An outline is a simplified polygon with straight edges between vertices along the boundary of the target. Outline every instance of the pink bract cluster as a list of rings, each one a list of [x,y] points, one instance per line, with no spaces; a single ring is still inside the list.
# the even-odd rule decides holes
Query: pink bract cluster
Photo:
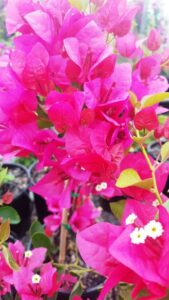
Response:
[[[167,52],[161,51],[162,44],[160,32],[156,29],[152,29],[147,39],[140,39],[131,29],[134,18],[140,9],[136,6],[128,6],[125,0],[89,1],[83,10],[82,0],[77,7],[72,0],[8,0],[6,6],[6,23],[8,34],[13,35],[13,46],[5,49],[1,46],[0,69],[0,153],[6,157],[34,155],[38,161],[38,170],[48,167],[50,171],[30,189],[44,198],[51,213],[44,221],[46,234],[50,236],[60,227],[62,211],[66,208],[71,211],[69,223],[74,232],[84,230],[78,234],[78,245],[80,252],[86,263],[108,279],[99,299],[103,299],[108,291],[121,281],[136,285],[132,295],[133,299],[159,299],[165,295],[169,287],[167,258],[168,252],[168,213],[164,207],[155,208],[151,205],[158,199],[152,185],[148,189],[146,184],[151,182],[152,171],[143,153],[130,152],[135,142],[144,144],[144,139],[135,135],[139,132],[147,134],[152,133],[158,140],[162,138],[169,139],[169,126],[168,119],[163,125],[159,121],[158,114],[166,109],[158,108],[158,101],[144,104],[149,96],[163,94],[168,88],[167,79],[161,75],[162,66],[168,63]],[[30,258],[25,258],[22,245],[17,243],[9,246],[15,259],[21,268],[19,272],[13,272],[0,260],[4,273],[0,274],[2,278],[3,294],[9,291],[10,285],[14,285],[23,300],[39,300],[44,295],[51,296],[60,286],[56,280],[56,273],[49,262],[44,264],[44,249],[33,250]],[[115,196],[124,196],[128,198],[125,213],[126,219],[129,211],[137,217],[132,224],[116,226],[106,223],[94,224],[101,211],[93,205],[92,199],[93,195],[105,197],[107,200]],[[153,220],[162,225],[161,235],[155,239],[148,234],[143,243],[131,243],[130,236],[139,238],[140,230]],[[165,162],[157,167],[154,174],[156,187],[163,201],[168,201],[162,193],[166,183],[169,171],[169,164]],[[127,169],[134,169],[142,184],[119,185],[115,184],[121,173]],[[141,289],[146,289],[150,295],[140,298],[136,298]],[[159,163],[147,155],[147,159],[152,166]],[[32,260],[37,255],[41,255],[43,259]],[[38,274],[33,273],[39,267]]]

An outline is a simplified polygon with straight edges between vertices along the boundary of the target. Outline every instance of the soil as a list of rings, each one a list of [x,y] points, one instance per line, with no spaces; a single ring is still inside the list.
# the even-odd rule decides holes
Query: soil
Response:
[[[17,197],[22,191],[27,189],[29,185],[29,180],[28,176],[24,170],[18,166],[8,166],[8,175],[12,176],[12,180],[2,185],[1,189],[0,190],[0,196],[4,194],[5,192],[9,191],[13,193],[14,197]]]

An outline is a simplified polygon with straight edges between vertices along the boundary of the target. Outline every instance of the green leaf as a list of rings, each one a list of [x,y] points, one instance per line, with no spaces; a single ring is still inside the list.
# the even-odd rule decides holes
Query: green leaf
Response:
[[[9,206],[2,206],[4,207],[0,207],[0,218],[1,216],[4,220],[8,220],[9,219],[11,224],[15,225],[16,224],[20,223],[20,217],[17,211],[13,208]]]
[[[10,222],[11,221],[7,220],[5,222],[0,225],[0,244],[3,244],[7,239],[8,241],[8,239],[10,235]]]
[[[140,181],[141,181],[141,179],[138,173],[134,169],[130,168],[128,169],[126,169],[121,172],[119,178],[117,179],[116,186],[120,188],[125,188],[131,186],[132,186]]]
[[[162,93],[158,93],[154,95],[148,96],[150,97],[143,97],[142,102],[142,108],[143,108],[147,107],[152,106],[159,103],[159,102],[163,102],[164,101],[169,100],[169,92],[164,92]]]
[[[39,221],[35,220],[32,224],[30,228],[30,233],[31,237],[36,233],[44,233],[44,229],[42,225]]]
[[[117,219],[120,220],[121,220],[123,213],[126,201],[124,200],[119,200],[119,201],[111,203],[110,202],[110,207],[112,212]]]
[[[139,187],[144,189],[149,190],[153,187],[153,179],[151,178],[146,179],[142,180],[139,175],[134,169],[130,168],[128,169],[126,169],[121,172],[119,178],[117,179],[116,186],[120,188],[124,188],[132,186]]]
[[[80,281],[76,282],[76,283],[73,288],[70,295],[69,300],[72,300],[73,296],[77,295],[81,296],[83,292],[82,286]]]
[[[49,120],[48,116],[44,110],[43,111],[43,106],[41,105],[39,105],[37,109],[38,119],[38,125],[40,129],[49,128],[53,126],[52,122]]]
[[[6,178],[8,169],[6,168],[2,168],[0,171],[0,185],[2,185]]]
[[[163,203],[163,205],[167,210],[169,213],[169,200],[167,200],[167,201]]]
[[[17,271],[19,270],[19,266],[18,265],[14,259],[11,253],[8,248],[7,248],[4,246],[2,246],[2,252],[6,262],[12,270],[16,270]]]
[[[129,99],[133,107],[135,107],[139,108],[141,105],[141,104],[138,100],[136,94],[131,91],[129,93]]]
[[[154,184],[153,183],[153,179],[152,178],[148,178],[143,180],[142,180],[134,184],[133,186],[142,188],[147,190],[151,190],[149,189],[153,188]]]
[[[166,161],[169,157],[169,141],[167,142],[166,143],[162,145],[161,150],[161,156],[162,162]]]
[[[33,245],[35,248],[39,247],[43,247],[48,249],[49,250],[51,249],[52,245],[50,240],[47,236],[42,233],[38,233],[40,232],[36,233],[32,236],[32,241]]]

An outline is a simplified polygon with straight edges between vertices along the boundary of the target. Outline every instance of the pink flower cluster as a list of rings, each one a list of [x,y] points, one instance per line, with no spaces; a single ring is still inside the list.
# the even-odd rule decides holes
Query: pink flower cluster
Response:
[[[0,276],[0,295],[4,295],[9,292],[11,292],[11,290],[14,286],[16,291],[22,300],[29,300],[27,299],[35,300],[39,300],[44,299],[44,296],[48,296],[50,297],[60,288],[60,283],[57,279],[57,273],[55,268],[53,268],[51,263],[43,263],[45,259],[47,249],[43,248],[37,248],[31,251],[31,250],[26,251],[22,243],[18,241],[14,243],[9,243],[8,246],[12,256],[15,261],[17,265],[17,269],[12,270],[7,264],[4,258],[0,252],[0,265],[1,269]]]
[[[120,281],[135,285],[132,292],[132,299],[150,300],[161,299],[167,295],[167,291],[169,287],[168,274],[168,260],[166,256],[168,255],[168,235],[169,221],[168,212],[162,207],[152,209],[152,206],[143,204],[135,200],[129,199],[126,205],[121,227],[107,223],[98,223],[78,234],[78,245],[82,256],[86,263],[91,266],[101,274],[107,277],[107,281],[98,299],[102,300],[111,288],[115,287]],[[145,290],[145,296],[139,297],[139,292]]]
[[[58,218],[63,208],[70,208],[72,204],[71,192],[78,193],[82,206],[80,215],[85,219],[85,212],[88,208],[90,195],[98,193],[110,198],[117,193],[114,184],[119,172],[119,166],[128,148],[132,143],[130,130],[128,125],[133,119],[133,111],[129,99],[129,91],[134,92],[139,100],[146,95],[164,91],[169,87],[165,78],[160,75],[160,66],[163,56],[155,53],[144,57],[142,45],[130,32],[132,21],[139,8],[135,6],[128,7],[126,1],[106,0],[108,1],[91,1],[93,11],[87,13],[81,12],[71,6],[67,0],[59,1],[50,0],[42,1],[30,1],[8,0],[6,7],[6,22],[8,33],[13,34],[20,32],[13,39],[13,47],[5,51],[8,55],[5,65],[1,65],[0,76],[0,148],[1,154],[23,156],[31,154],[35,155],[39,161],[39,168],[46,166],[50,167],[50,171],[31,189],[44,197],[51,212],[55,214],[54,219]],[[136,128],[153,129],[158,126],[155,108],[137,113],[134,120]],[[147,41],[148,48],[154,51],[159,47],[159,33],[154,30],[150,35]],[[119,63],[119,59],[123,56],[136,61],[133,70],[131,61]],[[87,224],[92,223],[95,214],[91,206]],[[109,40],[108,35],[115,38],[115,47]],[[81,222],[79,229],[85,226]],[[45,222],[52,223],[51,218]],[[144,121],[150,117],[151,121]]]

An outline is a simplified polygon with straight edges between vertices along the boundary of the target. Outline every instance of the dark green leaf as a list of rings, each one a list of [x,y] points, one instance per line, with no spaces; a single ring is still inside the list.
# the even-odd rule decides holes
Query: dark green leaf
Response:
[[[69,300],[72,300],[73,296],[77,295],[81,296],[83,292],[82,286],[80,281],[76,282],[76,283],[73,288],[69,298]]]
[[[43,247],[48,249],[49,250],[50,250],[52,245],[51,246],[51,242],[50,240],[47,236],[42,233],[35,233],[32,237],[32,241],[33,245],[35,248],[38,247]]]
[[[2,219],[5,220],[9,219],[11,224],[15,225],[16,224],[20,223],[20,217],[17,211],[13,208],[9,206],[2,206],[4,207],[0,207],[0,217],[4,218]]]
[[[34,221],[31,226],[30,231],[31,238],[35,233],[44,233],[44,230],[42,224],[38,221]]]

